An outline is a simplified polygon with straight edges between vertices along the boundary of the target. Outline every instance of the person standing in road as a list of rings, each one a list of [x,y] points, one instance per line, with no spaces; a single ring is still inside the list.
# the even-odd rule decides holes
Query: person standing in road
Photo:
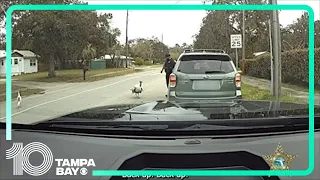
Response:
[[[163,70],[165,70],[166,76],[166,83],[168,89],[168,87],[170,74],[171,74],[174,68],[176,63],[175,62],[171,57],[170,54],[166,54],[166,60],[161,71],[162,74]]]

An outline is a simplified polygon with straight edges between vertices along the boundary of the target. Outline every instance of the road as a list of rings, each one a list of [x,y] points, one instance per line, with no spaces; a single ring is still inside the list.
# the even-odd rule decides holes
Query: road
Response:
[[[48,86],[46,93],[23,98],[22,106],[20,109],[16,108],[16,102],[12,100],[12,122],[14,123],[29,124],[60,116],[66,114],[94,107],[106,105],[144,102],[165,99],[166,88],[164,74],[160,74],[160,68],[150,68],[142,72],[116,77],[94,82],[87,83],[61,84],[56,84],[50,88]],[[134,85],[139,83],[142,79],[144,91],[139,99],[133,96],[130,90]],[[5,103],[0,103],[0,121],[5,122]]]

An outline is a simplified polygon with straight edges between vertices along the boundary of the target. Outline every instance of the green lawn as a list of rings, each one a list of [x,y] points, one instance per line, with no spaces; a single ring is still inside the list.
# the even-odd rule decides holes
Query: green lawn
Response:
[[[272,96],[271,92],[269,90],[261,89],[257,88],[257,87],[242,83],[241,85],[242,89],[242,95],[244,100],[275,100]],[[280,98],[280,101],[287,102],[294,102],[296,103],[300,100],[297,98],[291,97],[284,95]]]
[[[48,76],[48,72],[42,72],[31,74],[27,74],[19,76],[13,77],[13,79],[22,81],[26,81],[47,82],[78,82],[90,82],[100,80],[111,77],[119,76],[128,74],[142,71],[141,69],[137,69],[133,70],[134,69],[116,68],[112,68],[108,69],[96,70],[91,70],[87,71],[86,76],[86,80],[83,80],[83,71],[80,69],[66,70],[56,71],[56,77],[50,78]]]
[[[309,92],[309,88],[305,86],[294,85],[292,84],[286,83],[282,83],[282,87],[290,88],[295,90],[300,91],[307,92],[307,93]],[[320,88],[319,86],[315,86],[314,90],[315,88],[315,91],[314,92],[318,94],[320,94]]]
[[[31,89],[19,86],[17,86],[13,85],[12,88],[12,99],[15,99],[17,97],[17,93],[16,91],[20,90],[21,96],[24,97],[36,94],[40,94],[45,90],[41,89]],[[6,100],[6,84],[0,84],[0,102],[2,102]]]

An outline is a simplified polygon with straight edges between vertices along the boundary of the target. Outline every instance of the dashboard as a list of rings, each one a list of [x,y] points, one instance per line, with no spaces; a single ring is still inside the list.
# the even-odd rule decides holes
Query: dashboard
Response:
[[[234,137],[230,136],[200,137],[184,138],[180,137],[147,139],[119,136],[99,136],[95,137],[83,134],[67,134],[59,133],[16,130],[12,132],[12,141],[5,141],[5,130],[0,129],[0,179],[6,180],[11,179],[24,179],[28,180],[41,179],[78,179],[94,180],[147,179],[151,180],[160,179],[169,179],[202,180],[208,179],[223,180],[231,179],[238,180],[249,180],[268,179],[273,180],[300,179],[307,179],[320,180],[320,133],[315,131],[315,162],[314,171],[309,176],[291,177],[221,177],[185,177],[181,176],[177,177],[144,177],[140,176],[134,177],[122,177],[92,176],[92,170],[136,170],[151,169],[155,170],[186,169],[213,169],[236,170],[268,170],[270,167],[264,158],[264,155],[270,155],[274,154],[280,142],[280,144],[286,154],[296,155],[296,157],[290,164],[290,170],[304,170],[308,168],[308,151],[308,133],[302,133],[267,136]],[[38,142],[45,144],[49,148],[52,154],[51,160],[45,157],[50,155],[39,151],[30,151],[31,143]],[[17,148],[13,143],[23,143],[21,153],[18,153]],[[35,166],[44,166],[46,160],[52,163],[47,166],[47,171]],[[43,173],[43,175],[37,176],[28,175],[34,173]],[[7,159],[10,153],[5,151],[10,149],[12,150],[10,159]],[[22,155],[17,158],[13,158],[13,153]]]

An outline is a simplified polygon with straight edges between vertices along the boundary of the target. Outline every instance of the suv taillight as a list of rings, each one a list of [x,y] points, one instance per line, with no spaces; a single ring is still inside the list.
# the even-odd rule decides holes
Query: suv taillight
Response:
[[[175,87],[176,85],[176,75],[174,74],[170,74],[169,81],[169,87]]]
[[[241,87],[241,74],[237,73],[239,74],[236,74],[235,79],[236,87]]]

